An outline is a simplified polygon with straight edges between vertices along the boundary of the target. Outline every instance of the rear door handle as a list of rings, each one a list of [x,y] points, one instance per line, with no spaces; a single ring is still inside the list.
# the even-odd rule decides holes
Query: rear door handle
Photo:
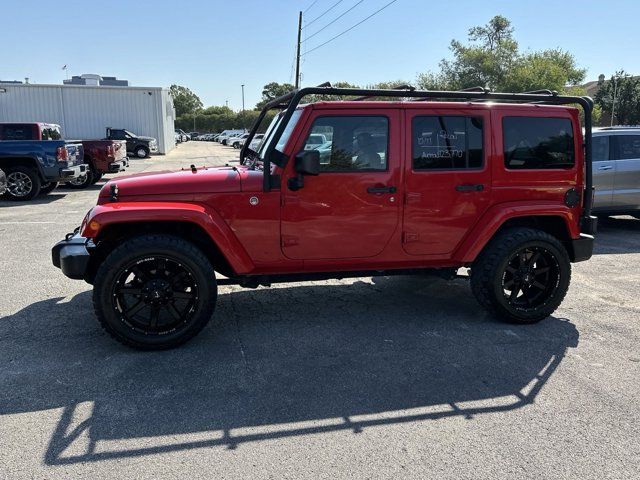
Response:
[[[456,191],[463,192],[483,191],[484,189],[484,185],[482,184],[462,184],[455,187]]]
[[[612,170],[613,168],[613,166],[609,165],[599,166],[598,169],[599,171]]]
[[[393,186],[372,186],[367,188],[367,192],[373,194],[392,193],[390,194],[396,193],[397,189]]]

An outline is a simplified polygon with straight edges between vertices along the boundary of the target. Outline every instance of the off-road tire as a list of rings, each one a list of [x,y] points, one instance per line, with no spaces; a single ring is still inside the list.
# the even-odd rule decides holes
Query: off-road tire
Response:
[[[82,176],[83,181],[76,183],[66,182],[66,186],[69,188],[79,190],[87,188],[94,183],[93,180],[93,172],[92,168],[88,165],[86,165],[85,175]]]
[[[42,184],[39,193],[39,195],[45,195],[52,192],[58,186],[58,182],[47,182],[49,183]]]
[[[41,184],[40,178],[36,170],[25,166],[17,165],[19,166],[8,167],[4,169],[7,179],[7,190],[4,195],[6,199],[17,201],[27,201],[37,197],[40,192]],[[28,177],[30,184],[29,191],[23,195],[17,196],[12,193],[12,174],[17,174]]]
[[[134,150],[134,152],[137,158],[145,158],[149,157],[150,152],[148,148],[143,146],[137,146]]]
[[[205,255],[193,244],[181,238],[169,235],[150,234],[132,238],[123,242],[108,255],[99,267],[94,280],[93,301],[94,311],[101,325],[114,339],[127,346],[142,350],[162,350],[176,347],[188,341],[201,331],[211,319],[215,308],[217,289],[214,269]],[[125,319],[126,315],[118,310],[115,298],[118,278],[126,274],[128,265],[133,267],[155,256],[167,258],[190,271],[189,278],[197,283],[197,293],[192,310],[193,314],[173,331],[166,333],[148,333],[132,327]]]
[[[531,228],[518,227],[505,230],[491,240],[472,265],[470,282],[472,291],[478,301],[488,312],[497,317],[512,323],[523,324],[529,324],[538,322],[550,316],[561,303],[567,292],[571,275],[571,266],[569,256],[563,244],[556,238],[543,231]],[[503,280],[509,260],[520,251],[529,248],[535,248],[542,249],[556,259],[553,268],[557,268],[558,278],[554,281],[553,290],[549,292],[543,304],[529,310],[518,309],[511,305],[505,294]]]

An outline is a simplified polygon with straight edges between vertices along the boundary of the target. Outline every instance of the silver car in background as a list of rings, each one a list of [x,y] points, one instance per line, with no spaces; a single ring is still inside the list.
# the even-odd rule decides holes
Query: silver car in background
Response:
[[[628,214],[640,218],[640,127],[617,126],[613,127],[594,128],[593,133],[593,177],[595,190],[594,213],[602,216]]]
[[[0,195],[2,195],[6,192],[7,188],[7,179],[5,174],[3,170],[0,169]]]

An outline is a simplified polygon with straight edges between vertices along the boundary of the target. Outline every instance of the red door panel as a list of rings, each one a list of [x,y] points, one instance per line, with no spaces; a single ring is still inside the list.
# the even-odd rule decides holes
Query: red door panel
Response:
[[[387,158],[380,161],[386,162],[386,169],[381,171],[323,171],[317,176],[305,176],[303,188],[294,192],[287,187],[287,180],[295,176],[293,169],[294,162],[290,160],[285,172],[282,185],[283,199],[281,229],[283,253],[290,259],[337,259],[374,257],[382,252],[399,225],[401,199],[400,178],[400,143],[399,112],[395,109],[368,109],[360,113],[349,108],[348,114],[344,111],[325,111],[312,115],[308,122],[309,129],[317,117],[344,116],[385,116],[388,120]],[[298,150],[304,149],[306,134],[298,144]],[[325,151],[321,156],[321,163],[328,155]],[[394,187],[389,191],[376,191],[389,187]]]
[[[457,108],[453,114],[450,110],[406,110],[405,169],[405,188],[403,226],[403,248],[407,253],[415,255],[436,254],[448,254],[453,252],[490,204],[491,192],[491,173],[488,163],[490,148],[489,112],[474,110],[464,111]],[[482,153],[475,149],[477,166],[473,169],[467,165],[475,165],[466,152],[472,150],[469,144],[472,133],[469,129],[474,129],[476,146],[481,145]],[[466,118],[478,119],[468,124]],[[451,119],[445,124],[442,118]],[[432,120],[423,117],[437,117]],[[478,125],[481,121],[481,133]]]

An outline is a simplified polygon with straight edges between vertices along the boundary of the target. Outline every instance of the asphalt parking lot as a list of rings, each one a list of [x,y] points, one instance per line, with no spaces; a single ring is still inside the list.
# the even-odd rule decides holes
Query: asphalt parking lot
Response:
[[[570,294],[555,315],[534,326],[519,327],[501,323],[483,314],[464,280],[400,277],[288,284],[254,290],[220,287],[216,322],[183,348],[165,352],[143,353],[120,346],[101,330],[94,318],[89,285],[67,279],[50,262],[50,247],[76,226],[96,199],[99,186],[85,191],[60,189],[31,203],[0,203],[0,478],[392,478],[640,478],[640,221],[625,216],[611,219],[602,225],[592,261],[574,265]],[[134,161],[128,173],[202,165],[219,165],[236,159],[237,151],[211,143],[184,143],[168,156]]]

